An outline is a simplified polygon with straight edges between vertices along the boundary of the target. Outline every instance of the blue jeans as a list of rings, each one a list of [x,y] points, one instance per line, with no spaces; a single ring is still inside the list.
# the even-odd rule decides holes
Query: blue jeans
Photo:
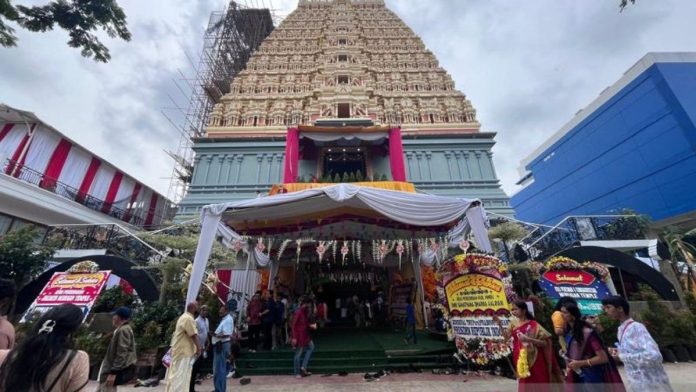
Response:
[[[213,366],[214,370],[214,382],[215,392],[226,392],[227,382],[227,378],[226,378],[228,371],[227,358],[229,357],[231,350],[231,343],[229,342],[219,343],[213,348],[214,356]]]
[[[294,375],[300,375],[300,369],[307,369],[308,364],[312,354],[315,348],[313,341],[310,340],[309,345],[302,347],[298,347],[295,352],[294,359]],[[303,353],[305,358],[302,360]],[[301,361],[301,367],[299,366]]]

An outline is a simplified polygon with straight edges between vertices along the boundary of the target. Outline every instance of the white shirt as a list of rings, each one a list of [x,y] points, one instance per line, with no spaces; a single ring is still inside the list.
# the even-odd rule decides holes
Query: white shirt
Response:
[[[624,364],[626,375],[626,379],[631,391],[673,392],[662,363],[662,356],[656,343],[643,324],[629,318],[620,325],[617,332],[619,357]]]
[[[215,331],[215,335],[228,335],[224,338],[218,338],[213,335],[212,342],[213,345],[219,342],[230,342],[230,337],[234,331],[234,321],[232,315],[228,314],[223,319],[220,323]]]
[[[202,348],[204,348],[208,337],[209,329],[209,319],[198,316],[195,321],[197,326],[199,342]]]

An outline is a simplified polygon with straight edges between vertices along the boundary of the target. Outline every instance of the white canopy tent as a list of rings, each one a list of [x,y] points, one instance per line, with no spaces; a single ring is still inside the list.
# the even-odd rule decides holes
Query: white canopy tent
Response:
[[[357,239],[381,239],[387,232],[396,237],[424,238],[432,236],[432,232],[446,231],[449,244],[456,246],[469,232],[473,233],[478,248],[486,252],[493,251],[487,235],[488,224],[485,211],[478,200],[393,191],[349,184],[338,184],[330,186],[236,202],[207,205],[201,211],[201,233],[197,248],[187,294],[187,303],[197,298],[214,241],[219,235],[226,244],[242,238],[240,234],[247,235],[281,235],[291,238],[311,237],[319,240],[351,237]],[[249,261],[253,260],[260,265],[267,265],[271,261],[263,253],[247,245],[245,249]],[[422,262],[432,263],[432,255],[421,256]]]

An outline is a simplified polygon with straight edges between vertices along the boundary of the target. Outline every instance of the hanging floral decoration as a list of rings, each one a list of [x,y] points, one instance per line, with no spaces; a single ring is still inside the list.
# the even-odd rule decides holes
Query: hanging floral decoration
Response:
[[[299,268],[300,257],[301,253],[301,246],[303,241],[302,239],[298,239],[294,242],[296,242],[296,268]]]
[[[287,239],[282,242],[277,254],[276,260],[279,261],[281,260],[283,254],[287,247],[292,241],[293,240]]]
[[[396,254],[398,255],[399,261],[399,268],[401,265],[402,256],[405,250],[405,248],[403,244],[403,240],[399,240],[397,241],[396,250]]]
[[[342,258],[342,264],[345,265],[345,259],[349,252],[348,241],[343,241],[343,245],[340,250],[340,251]]]
[[[318,256],[319,262],[320,263],[322,262],[323,258],[324,255],[327,250],[327,241],[318,241],[318,243],[316,247],[316,252]]]

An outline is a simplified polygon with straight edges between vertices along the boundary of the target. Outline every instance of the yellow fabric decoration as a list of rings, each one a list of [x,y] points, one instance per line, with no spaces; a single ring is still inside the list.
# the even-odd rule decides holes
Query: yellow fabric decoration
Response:
[[[415,188],[413,183],[393,181],[376,181],[374,182],[354,182],[349,184],[367,187],[405,192],[415,193]],[[274,195],[282,192],[283,188],[289,193],[296,192],[308,189],[318,188],[337,185],[333,183],[288,183],[284,184],[273,185],[268,195]]]
[[[518,360],[516,366],[517,374],[520,379],[526,378],[530,376],[530,372],[528,360],[527,348],[524,346],[520,349]]]

